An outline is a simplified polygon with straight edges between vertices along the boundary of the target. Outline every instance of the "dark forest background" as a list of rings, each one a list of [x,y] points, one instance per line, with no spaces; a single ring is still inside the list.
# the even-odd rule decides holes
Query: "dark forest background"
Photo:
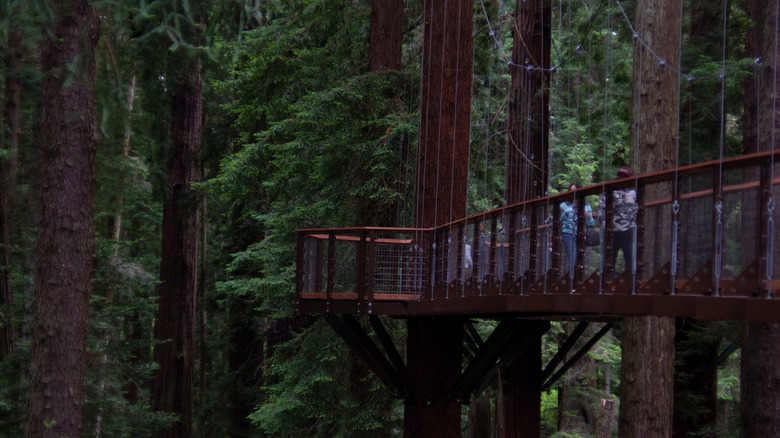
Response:
[[[0,8],[2,118],[0,122],[0,235],[0,437],[37,436],[34,428],[67,436],[124,437],[156,435],[214,437],[402,436],[403,408],[318,315],[297,315],[293,306],[296,229],[350,226],[412,226],[420,93],[423,1],[315,0],[138,0],[68,1],[7,0]],[[611,179],[618,167],[637,163],[630,132],[634,35],[630,26],[637,2],[554,0],[550,3],[554,74],[551,85],[550,194],[566,189],[572,181],[584,186]],[[749,1],[682,1],[678,156],[681,166],[743,153],[746,88],[763,61],[746,49],[746,35],[757,26]],[[513,1],[476,0],[475,9],[468,215],[503,205],[507,143],[507,103],[515,5]],[[542,436],[590,437],[605,427],[604,400],[620,400],[621,328],[618,324],[553,388],[543,393]],[[677,342],[677,358],[714,351],[718,418],[688,436],[740,436],[740,325],[732,322],[701,322]],[[402,13],[400,42],[381,42],[370,37],[373,13]],[[401,67],[371,65],[372,44],[398,47]],[[549,359],[574,325],[560,321],[544,336],[545,358]],[[70,425],[30,414],[30,409],[67,410],[80,403],[80,416]],[[491,409],[495,388],[463,408],[465,436],[471,408]],[[682,395],[674,411],[696,416],[702,401]],[[398,349],[404,351],[405,325],[387,318]],[[53,381],[73,372],[63,387],[77,390],[59,401]],[[481,320],[477,329],[487,335],[495,323]],[[82,198],[68,197],[83,185]],[[73,180],[67,169],[81,170]]]

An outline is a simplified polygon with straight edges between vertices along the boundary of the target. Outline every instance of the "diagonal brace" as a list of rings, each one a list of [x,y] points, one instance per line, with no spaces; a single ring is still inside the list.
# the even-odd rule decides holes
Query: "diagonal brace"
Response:
[[[589,351],[591,347],[597,343],[612,327],[612,323],[606,323],[589,341],[550,378],[545,381],[542,387],[542,392],[547,390],[581,358]]]
[[[343,315],[343,320],[334,315],[328,315],[324,318],[334,330],[366,363],[382,382],[394,398],[409,397],[409,386],[401,370],[396,369],[369,337],[357,320],[352,315]]]

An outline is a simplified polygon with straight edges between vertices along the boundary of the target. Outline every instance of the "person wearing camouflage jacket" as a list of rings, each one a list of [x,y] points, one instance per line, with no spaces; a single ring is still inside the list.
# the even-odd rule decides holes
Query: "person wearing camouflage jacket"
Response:
[[[636,225],[636,215],[638,208],[636,201],[636,192],[633,188],[615,190],[613,193],[614,200],[613,207],[613,228],[614,232],[613,237],[612,265],[616,267],[618,252],[622,250],[625,263],[625,269],[631,269],[632,273],[634,269],[633,265],[635,250],[634,233],[634,229]],[[631,176],[631,170],[627,167],[621,167],[616,174],[619,179],[626,178]]]

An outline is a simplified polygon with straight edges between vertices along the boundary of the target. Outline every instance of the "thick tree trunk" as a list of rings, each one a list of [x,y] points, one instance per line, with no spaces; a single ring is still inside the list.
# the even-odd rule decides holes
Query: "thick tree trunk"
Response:
[[[551,16],[544,0],[533,0],[516,3],[511,76],[511,84],[508,120],[508,145],[506,169],[507,178],[505,200],[508,205],[544,196],[547,190],[549,131],[549,78],[551,37],[549,24]],[[504,381],[496,403],[499,412],[497,428],[501,436],[512,437],[518,436],[539,437],[541,430],[541,337],[530,340],[532,345],[528,353],[507,367],[501,375]]]
[[[514,31],[509,107],[508,122],[509,141],[507,159],[506,203],[511,204],[546,196],[548,176],[550,61],[551,36],[550,31],[550,7],[545,8],[546,0],[517,1],[515,14],[516,20]]]
[[[38,261],[37,265],[26,428],[26,437],[79,437],[80,431],[83,379],[87,356],[86,345],[88,306],[95,255],[95,241],[92,204],[94,196],[97,136],[95,113],[95,50],[99,33],[97,12],[87,0],[68,0],[51,3],[53,21],[49,27],[56,39],[45,33],[42,60],[45,76],[43,88],[44,99],[42,145],[40,173],[41,183],[41,215],[38,234]]]
[[[625,318],[623,325],[621,387],[619,418],[619,437],[639,437],[643,436],[662,437],[672,437],[673,360],[674,354],[674,319],[665,317],[644,316]]]
[[[777,365],[780,361],[780,324],[750,323],[745,326],[742,353],[741,387],[743,430],[743,437],[769,437],[780,436],[780,403],[778,394],[780,394],[780,372]]]
[[[705,321],[696,321],[681,317],[677,322],[677,327],[675,339],[676,356],[675,367],[673,428],[675,437],[695,436],[700,437],[714,437],[717,420],[717,385],[718,351],[720,344],[718,338],[710,333],[715,328]]]
[[[407,402],[404,408],[404,437],[455,437],[461,435],[461,405],[451,398],[450,390],[460,376],[463,345],[463,319],[456,317],[431,318],[427,317],[410,317],[407,322],[407,377],[412,390],[413,398]]]
[[[517,337],[512,348],[516,350],[527,346],[527,351],[512,364],[501,371],[501,390],[497,401],[498,419],[497,429],[498,436],[510,438],[528,437],[532,438],[541,436],[541,394],[542,356],[541,335],[546,329],[549,323],[537,321],[528,321],[524,326],[523,333]]]
[[[463,1],[454,6],[434,0],[426,0],[421,95],[420,120],[414,219],[414,227],[433,227],[465,217],[468,174],[468,163],[472,74],[472,50],[473,6],[471,2]]]
[[[3,128],[8,152],[10,156],[7,162],[0,163],[0,307],[6,306],[10,307],[13,303],[13,295],[11,287],[9,271],[11,264],[11,243],[9,225],[11,220],[9,206],[9,199],[14,186],[14,175],[16,167],[19,131],[21,85],[17,78],[21,66],[22,50],[21,42],[22,34],[21,26],[12,22],[8,35],[6,46],[6,71],[3,110],[3,119],[0,124]],[[14,328],[11,317],[4,320],[0,319],[0,361],[14,350]],[[22,8],[20,3],[14,10],[14,15],[20,17],[22,13]]]
[[[197,241],[198,234],[197,217],[198,195],[191,189],[191,183],[198,179],[195,160],[201,136],[202,82],[200,58],[195,57],[188,60],[189,64],[174,79],[171,90],[172,144],[168,166],[169,172],[168,192],[163,207],[161,282],[157,322],[155,326],[155,338],[162,343],[155,347],[155,360],[159,365],[154,386],[153,405],[155,411],[163,411],[177,414],[181,417],[164,435],[170,438],[192,436],[193,392],[193,377],[195,360]]]
[[[779,65],[777,42],[780,31],[777,25],[779,5],[777,1],[746,0],[747,17],[755,24],[746,31],[746,56],[761,60],[754,74],[745,79],[745,97],[743,151],[749,153],[776,149],[774,132],[780,128],[780,118],[775,109],[778,90],[777,76]],[[750,437],[767,436],[780,436],[780,369],[777,365],[780,360],[780,324],[769,324],[751,323],[745,325],[742,350],[741,409],[744,436]],[[777,273],[780,258],[775,247],[775,265],[772,269]],[[773,170],[774,176],[780,175],[780,167],[776,164]]]
[[[403,0],[372,0],[369,45],[369,70],[373,72],[392,70],[401,70],[402,64],[403,8]]]
[[[678,131],[677,114],[679,92],[677,74],[664,64],[678,65],[681,33],[681,11],[679,3],[662,0],[639,0],[636,6],[635,22],[637,34],[646,44],[636,43],[634,47],[634,63],[632,105],[632,166],[636,175],[676,167],[677,163],[676,135]],[[621,437],[646,436],[667,437],[672,435],[674,342],[675,325],[673,317],[638,316],[624,318],[621,390],[621,401],[619,415],[619,433]],[[637,246],[637,275],[644,276],[642,251],[644,230],[640,228]],[[666,227],[665,221],[661,220],[656,226]],[[646,49],[651,46],[658,57]]]

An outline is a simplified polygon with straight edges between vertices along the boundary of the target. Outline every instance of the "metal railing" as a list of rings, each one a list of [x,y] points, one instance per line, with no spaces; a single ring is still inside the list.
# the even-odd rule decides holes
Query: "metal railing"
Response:
[[[594,185],[573,191],[499,208],[432,229],[387,228],[353,228],[298,230],[296,300],[352,300],[369,305],[377,300],[418,301],[498,295],[571,294],[653,294],[759,297],[772,298],[780,288],[780,259],[774,240],[780,220],[775,204],[780,194],[780,150],[711,162]],[[616,194],[621,195],[623,190],[635,191],[637,208],[629,233],[634,241],[629,267],[621,254],[613,255],[616,237],[614,222]],[[573,272],[568,269],[562,243],[560,203],[571,200],[577,204],[576,255]],[[591,204],[599,236],[596,244],[586,244],[584,204]]]

